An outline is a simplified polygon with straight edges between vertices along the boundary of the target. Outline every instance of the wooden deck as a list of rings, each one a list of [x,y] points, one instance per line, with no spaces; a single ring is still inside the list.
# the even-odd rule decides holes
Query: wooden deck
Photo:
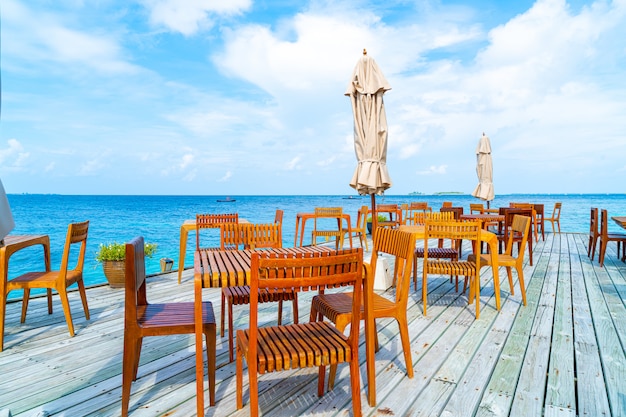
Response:
[[[495,311],[490,269],[483,270],[481,319],[475,321],[473,308],[467,306],[466,296],[456,292],[446,276],[429,280],[429,316],[422,316],[420,288],[411,294],[408,313],[415,377],[407,379],[396,323],[382,320],[378,323],[381,349],[376,355],[378,407],[369,408],[362,385],[363,415],[524,416],[625,416],[626,408],[626,264],[617,260],[614,244],[603,269],[587,258],[585,234],[548,234],[534,246],[535,266],[525,265],[528,305],[522,308],[518,289],[512,297],[502,269],[502,311]],[[48,317],[44,298],[32,299],[25,325],[19,325],[20,303],[10,303],[7,308],[5,351],[0,353],[0,415],[7,410],[14,416],[54,416],[119,415],[121,394],[121,357],[123,341],[123,291],[102,287],[87,290],[92,319],[85,321],[77,292],[69,295],[77,334],[70,339],[57,297],[54,314]],[[195,416],[194,349],[192,336],[151,337],[144,340],[139,377],[132,389],[131,416]],[[340,367],[335,389],[319,399],[316,394],[317,369],[262,375],[259,386],[262,416],[322,416],[351,415],[348,368]],[[246,416],[249,412],[248,406],[237,413],[235,402],[235,364],[228,364],[227,339],[218,337],[217,405],[206,409],[206,416]],[[175,273],[149,278],[149,298],[153,301],[193,300],[192,271],[186,269],[180,286]],[[246,326],[248,308],[235,307],[236,329]],[[309,293],[300,296],[300,319],[308,319]],[[204,298],[210,298],[219,316],[219,290],[206,289]],[[276,305],[264,305],[262,320],[273,321],[276,317]],[[290,303],[286,304],[287,321],[291,319]],[[362,344],[361,359],[365,358]]]

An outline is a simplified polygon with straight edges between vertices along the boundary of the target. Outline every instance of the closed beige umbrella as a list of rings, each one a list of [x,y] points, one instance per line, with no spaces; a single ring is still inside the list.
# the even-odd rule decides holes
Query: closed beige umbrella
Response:
[[[355,67],[345,95],[350,96],[354,119],[354,144],[358,164],[350,184],[361,195],[369,194],[371,198],[372,214],[372,237],[376,233],[377,221],[375,195],[381,194],[392,185],[391,179],[388,173],[386,163],[387,139],[387,123],[383,99],[384,92],[391,88],[375,61],[364,50],[363,55]],[[366,316],[366,346],[368,386],[368,402],[373,408],[376,404],[376,391],[374,357],[374,321],[369,304],[368,297],[364,297]],[[374,286],[370,283],[370,289]]]
[[[476,169],[479,182],[477,186],[472,193],[473,196],[486,201],[489,208],[489,202],[493,200],[495,196],[493,182],[493,170],[490,140],[484,133],[480,139],[476,150],[477,160],[477,165]]]
[[[381,194],[393,184],[386,167],[387,137],[387,123],[383,99],[384,93],[391,88],[374,59],[368,56],[364,49],[363,55],[356,64],[345,95],[350,97],[352,106],[354,122],[354,144],[358,164],[350,184],[361,195],[371,195],[372,203],[372,235],[375,231],[377,222],[375,207],[375,194]]]

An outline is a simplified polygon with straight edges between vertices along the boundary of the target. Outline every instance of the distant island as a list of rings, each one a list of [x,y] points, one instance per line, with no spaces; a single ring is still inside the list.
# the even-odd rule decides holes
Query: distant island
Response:
[[[412,191],[414,192],[411,192],[407,195],[423,195],[424,193],[416,191]]]
[[[450,191],[448,192],[437,192],[433,194],[435,195],[462,195],[466,194],[462,192]]]

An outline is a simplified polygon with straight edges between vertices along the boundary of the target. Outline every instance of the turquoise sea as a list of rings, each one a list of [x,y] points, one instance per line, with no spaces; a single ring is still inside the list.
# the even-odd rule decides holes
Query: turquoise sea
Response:
[[[283,236],[285,246],[293,246],[296,212],[312,212],[315,206],[342,206],[355,223],[357,210],[363,205],[370,205],[370,196],[229,196],[237,201],[227,203],[217,202],[222,196],[97,196],[13,194],[8,196],[16,226],[12,234],[46,234],[50,236],[52,268],[59,268],[68,223],[89,220],[90,224],[86,261],[85,280],[88,285],[99,284],[106,282],[101,265],[95,261],[95,253],[100,243],[125,242],[138,235],[144,236],[146,241],[158,244],[157,254],[147,261],[147,273],[156,273],[160,271],[160,258],[174,259],[174,269],[178,266],[180,227],[184,220],[195,218],[196,213],[236,213],[254,223],[272,222],[277,208],[284,210]],[[508,206],[510,201],[544,203],[546,215],[550,215],[555,202],[563,202],[561,221],[562,231],[588,233],[590,207],[606,208],[610,215],[626,215],[626,194],[578,195],[513,194],[496,196],[490,207]],[[468,213],[469,204],[481,201],[469,195],[387,195],[377,197],[377,203],[408,203],[412,201],[426,201],[437,211],[443,201],[452,201],[455,206],[463,206]],[[9,279],[30,270],[42,270],[43,262],[40,248],[28,248],[12,256],[9,267]],[[195,233],[190,233],[185,264],[189,268],[193,263],[193,249],[195,245]],[[312,224],[308,224],[304,242],[309,241]],[[209,237],[218,247],[220,238],[216,233]],[[615,231],[622,230],[611,222],[610,228]],[[549,222],[545,231],[552,232]]]

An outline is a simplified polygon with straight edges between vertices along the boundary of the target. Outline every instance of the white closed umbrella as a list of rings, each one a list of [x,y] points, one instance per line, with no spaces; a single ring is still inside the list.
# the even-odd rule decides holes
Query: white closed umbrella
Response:
[[[375,194],[380,195],[391,186],[392,182],[387,169],[386,160],[388,131],[383,96],[391,87],[374,59],[368,56],[365,49],[363,55],[356,64],[345,95],[350,97],[352,106],[354,122],[354,141],[355,151],[358,163],[350,184],[361,195],[370,195],[372,203],[372,234],[375,233],[377,221],[375,206]]]
[[[477,186],[472,193],[473,196],[486,201],[489,207],[489,202],[493,200],[495,195],[493,181],[493,169],[490,140],[484,133],[480,139],[476,150],[477,164],[476,169],[479,182]]]

